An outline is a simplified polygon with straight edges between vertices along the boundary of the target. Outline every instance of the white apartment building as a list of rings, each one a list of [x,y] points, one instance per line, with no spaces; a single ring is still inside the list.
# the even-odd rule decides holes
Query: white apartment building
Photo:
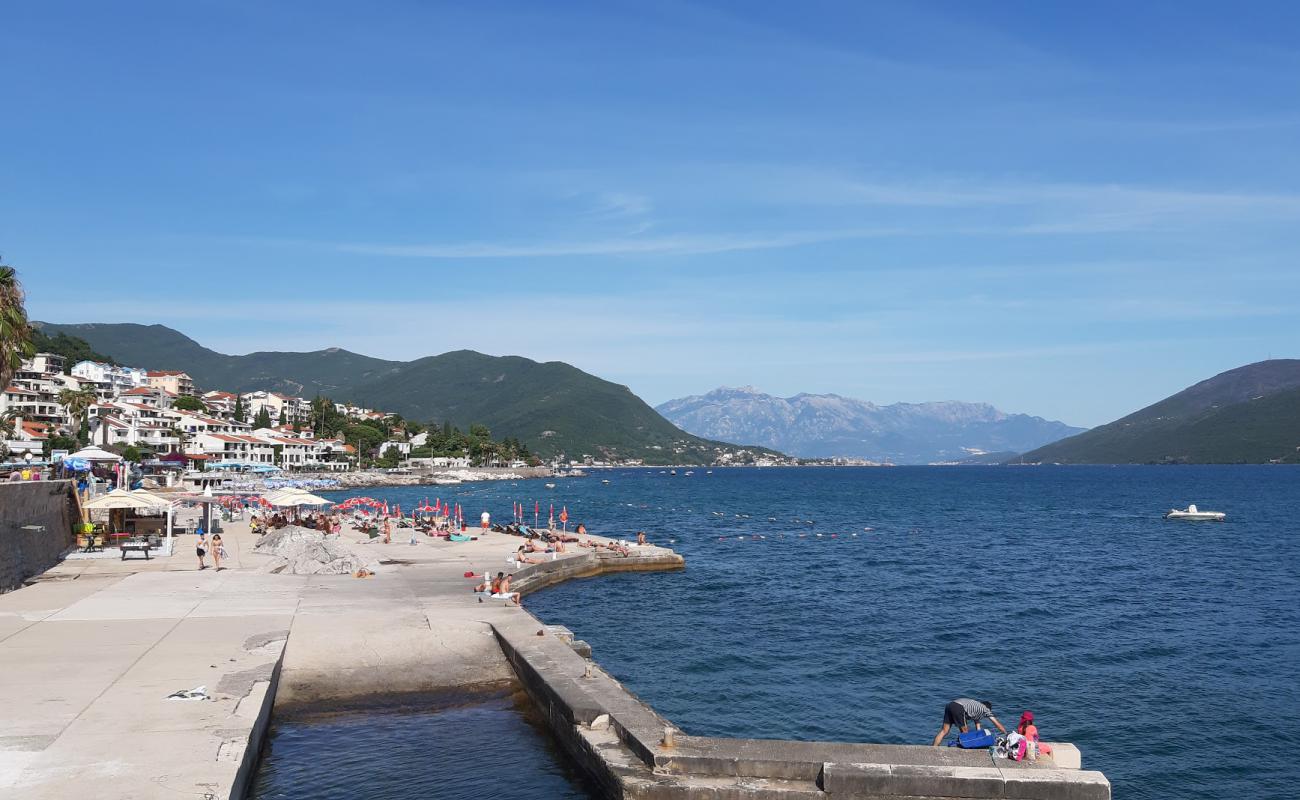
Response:
[[[216,462],[237,462],[249,464],[262,464],[275,466],[275,448],[274,444],[261,438],[250,435],[215,433],[200,433],[188,439],[186,453],[192,455],[205,455],[209,457],[209,464]]]
[[[176,432],[177,412],[140,403],[121,400],[114,402],[101,403],[91,407],[91,442],[103,448],[116,444],[133,446],[153,451],[157,456],[181,451],[181,439]]]
[[[61,356],[43,353],[23,361],[7,387],[0,394],[0,413],[11,411],[25,420],[47,424],[57,429],[69,429],[73,424],[64,407],[58,400],[59,393],[66,389],[78,390],[91,384],[79,378],[63,374],[63,360]]]
[[[103,399],[112,399],[132,389],[147,385],[146,370],[139,368],[118,366],[94,361],[80,361],[70,369],[73,376],[92,382],[99,397]]]
[[[212,416],[224,419],[233,419],[238,395],[229,392],[213,390],[205,393],[200,398],[208,408]]]
[[[266,428],[242,434],[216,433],[199,433],[188,438],[186,447],[188,455],[205,455],[211,463],[231,462],[272,465],[288,471],[312,470],[345,471],[350,465],[348,447],[341,442],[330,440],[319,440],[280,435],[272,429]]]
[[[350,418],[359,419],[365,418],[375,413],[373,409],[363,408],[347,403],[335,403],[335,408],[337,412]]]
[[[311,410],[310,402],[302,398],[266,391],[255,391],[241,395],[249,419],[255,418],[264,407],[273,422],[278,422],[282,413],[286,423],[306,424],[310,419]]]
[[[382,443],[377,449],[377,454],[380,456],[386,455],[390,448],[396,448],[403,459],[409,458],[412,447],[411,441],[399,441],[393,440]]]
[[[173,411],[177,418],[176,427],[190,436],[202,433],[220,433],[242,435],[251,433],[251,425],[231,419],[223,419],[195,412]]]
[[[170,409],[178,395],[167,390],[151,386],[141,386],[121,393],[117,399],[124,402],[144,405],[160,409]]]

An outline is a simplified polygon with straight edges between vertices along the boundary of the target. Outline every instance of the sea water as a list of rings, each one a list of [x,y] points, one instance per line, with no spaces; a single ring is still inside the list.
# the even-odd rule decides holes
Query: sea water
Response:
[[[529,596],[524,604],[547,622],[567,625],[592,645],[598,662],[688,734],[925,744],[939,731],[944,703],[962,695],[992,701],[997,718],[1009,726],[1030,709],[1045,739],[1076,742],[1088,768],[1106,772],[1117,798],[1294,797],[1299,782],[1300,649],[1300,467],[1178,467],[1134,466],[695,469],[691,476],[653,469],[599,471],[586,478],[527,481],[366,491],[408,509],[426,498],[461,502],[468,520],[487,510],[500,522],[518,500],[545,523],[552,505],[598,534],[633,538],[637,529],[686,556],[687,570],[675,573],[634,573],[574,581]],[[1162,512],[1189,504],[1228,513],[1225,524],[1164,521]]]
[[[581,775],[562,757],[521,693],[502,692],[433,697],[413,695],[358,707],[301,713],[275,720],[251,794],[258,800],[410,800],[507,797],[512,800],[584,798],[594,797]]]

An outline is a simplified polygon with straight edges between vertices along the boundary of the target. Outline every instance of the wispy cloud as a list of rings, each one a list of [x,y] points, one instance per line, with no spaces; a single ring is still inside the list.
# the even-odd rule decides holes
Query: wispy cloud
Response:
[[[778,232],[774,233],[656,236],[522,243],[477,242],[412,244],[342,243],[326,245],[338,251],[358,254],[430,259],[531,258],[582,256],[693,255],[784,248],[825,242],[912,234],[907,229],[874,229]]]

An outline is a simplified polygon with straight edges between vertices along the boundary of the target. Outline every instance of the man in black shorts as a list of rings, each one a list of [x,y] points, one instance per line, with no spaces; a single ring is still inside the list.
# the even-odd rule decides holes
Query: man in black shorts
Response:
[[[952,726],[957,726],[962,734],[968,732],[968,724],[972,722],[977,724],[985,719],[990,720],[1003,734],[1007,732],[1003,725],[993,716],[992,709],[992,703],[988,701],[979,701],[967,698],[958,698],[947,704],[944,711],[942,728],[933,741],[933,746],[939,746],[948,734]]]

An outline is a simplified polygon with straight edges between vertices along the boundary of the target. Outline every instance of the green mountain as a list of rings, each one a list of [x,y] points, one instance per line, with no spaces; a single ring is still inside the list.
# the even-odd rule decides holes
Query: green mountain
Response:
[[[466,430],[471,423],[487,424],[496,438],[515,437],[544,458],[561,453],[570,457],[643,458],[650,463],[713,463],[721,454],[742,449],[734,445],[703,439],[681,431],[624,386],[608,382],[561,362],[540,363],[516,356],[494,357],[471,351],[457,351],[406,362],[377,359],[335,348],[311,352],[259,352],[236,356],[217,353],[174,330],[160,325],[36,323],[47,336],[65,334],[85,340],[93,350],[107,354],[119,363],[151,369],[184,369],[202,390],[217,389],[239,392],[269,390],[309,397],[320,395],[397,413],[411,420],[447,422]],[[746,448],[758,453],[773,453],[761,448]]]
[[[108,354],[120,364],[159,370],[185,370],[201,390],[218,389],[235,392],[265,390],[310,397],[321,394],[342,399],[342,393],[359,382],[377,378],[401,367],[403,363],[372,358],[336,348],[306,353],[267,351],[238,356],[225,355],[207,348],[179,332],[162,325],[116,324],[56,324],[37,322],[39,330],[53,337],[61,333],[84,340],[97,351]]]
[[[1272,461],[1300,462],[1300,359],[1262,361],[1225,372],[1121,419],[1030,452],[1014,460],[1029,463],[1264,463]]]

